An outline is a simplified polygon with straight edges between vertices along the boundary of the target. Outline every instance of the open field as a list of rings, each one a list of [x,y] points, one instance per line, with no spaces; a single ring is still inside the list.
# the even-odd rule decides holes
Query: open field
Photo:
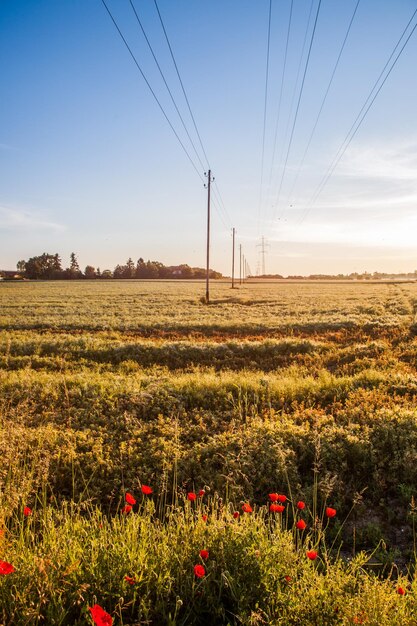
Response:
[[[118,624],[350,624],[417,625],[414,583],[401,598],[389,573],[394,560],[404,574],[415,562],[414,510],[409,509],[417,489],[417,283],[247,284],[232,292],[228,283],[212,283],[212,305],[203,305],[204,283],[120,281],[57,282],[0,284],[0,449],[3,460],[0,470],[0,525],[6,529],[0,558],[13,563],[17,572],[0,578],[0,624],[90,624],[86,607],[103,600]],[[269,520],[264,498],[273,491],[311,503],[312,524],[306,547],[325,545],[313,516],[330,504],[339,514],[326,531],[328,542],[343,540],[342,559],[376,548],[373,569],[358,560],[348,565],[323,555],[321,564],[306,563],[299,541]],[[186,575],[198,546],[206,541],[216,558],[206,588]],[[142,484],[152,485],[155,496],[133,517],[119,518],[125,491],[138,494]],[[183,494],[204,487],[210,495],[193,510]],[[251,502],[255,513],[237,524],[231,514],[244,502]],[[124,584],[122,573],[143,577],[139,587]],[[176,523],[165,520],[167,505],[177,512]],[[34,509],[34,517],[22,518],[25,504]],[[293,507],[285,520],[291,530],[295,516]],[[213,524],[201,524],[200,515],[208,513]],[[174,566],[169,546],[179,546]],[[384,573],[383,580],[368,575],[370,570]],[[111,565],[102,555],[107,550],[115,558]],[[30,575],[34,581],[25,592]]]

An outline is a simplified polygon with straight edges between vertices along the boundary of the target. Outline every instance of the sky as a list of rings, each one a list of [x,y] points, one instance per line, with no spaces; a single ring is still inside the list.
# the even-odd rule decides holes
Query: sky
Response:
[[[105,0],[108,7],[160,103],[165,115],[155,100],[101,0],[0,0],[0,269],[15,269],[17,261],[46,252],[59,253],[66,268],[71,251],[76,253],[82,269],[88,264],[105,269],[142,257],[173,265],[205,266],[207,205],[204,173],[210,165],[215,179],[212,190],[211,267],[230,276],[233,226],[252,273],[262,270],[260,241],[265,236],[265,272],[285,275],[374,271],[399,272],[417,270],[417,126],[415,107],[417,99],[417,29],[412,35],[349,145],[343,143],[417,6],[417,0],[309,0],[272,0],[268,58],[269,0],[156,0],[208,160],[204,156],[176,73],[154,0],[132,0],[196,150],[194,151],[148,47],[129,0]],[[320,186],[342,146],[347,147],[324,186]],[[332,81],[330,80],[353,14],[353,20]],[[397,53],[417,21],[416,12]]]

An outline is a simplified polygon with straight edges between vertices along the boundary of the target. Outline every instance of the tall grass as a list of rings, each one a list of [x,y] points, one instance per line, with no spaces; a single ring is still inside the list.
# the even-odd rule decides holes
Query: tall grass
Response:
[[[108,517],[100,509],[87,504],[67,504],[59,508],[39,501],[32,515],[25,518],[21,507],[7,522],[7,529],[2,536],[1,557],[14,565],[14,573],[0,577],[0,618],[5,625],[49,624],[70,625],[90,623],[88,608],[97,603],[113,616],[114,624],[294,624],[305,625],[366,623],[380,626],[411,625],[416,607],[415,585],[393,570],[383,579],[374,576],[369,557],[362,552],[350,561],[342,560],[336,552],[330,553],[326,540],[325,516],[322,512],[314,533],[311,529],[314,519],[305,511],[297,511],[296,519],[306,518],[307,526],[305,532],[295,529],[289,502],[285,513],[271,513],[266,504],[249,513],[242,513],[242,502],[238,505],[205,495],[192,502],[180,497],[176,505],[163,507],[163,520],[157,515],[158,503],[144,495],[129,515],[120,512]],[[194,572],[194,565],[204,566],[204,576],[197,578]],[[206,560],[199,555],[204,548],[210,554]],[[310,560],[306,554],[317,551],[317,558]]]

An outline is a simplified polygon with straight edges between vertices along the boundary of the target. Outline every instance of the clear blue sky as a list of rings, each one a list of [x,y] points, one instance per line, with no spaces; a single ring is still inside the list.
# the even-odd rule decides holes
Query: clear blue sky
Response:
[[[417,71],[417,30],[413,35],[358,132],[320,196],[312,206],[310,200],[417,5],[416,0],[361,0],[316,131],[301,169],[299,165],[357,0],[322,0],[296,125],[281,188],[278,194],[318,0],[295,0],[280,114],[275,163],[272,156],[290,4],[290,0],[273,0],[263,182],[261,189],[262,140],[269,0],[159,0],[159,6],[227,214],[213,207],[212,267],[230,274],[231,226],[235,226],[253,272],[259,263],[256,245],[263,234],[269,241],[266,271],[287,274],[373,270],[411,271],[417,268]],[[71,250],[76,252],[82,267],[88,264],[110,269],[130,257],[205,266],[206,191],[157,106],[100,0],[1,0],[0,7],[0,268],[13,269],[17,261],[44,252],[59,252],[67,266]],[[183,142],[190,146],[144,40],[128,0],[107,0],[108,5]],[[192,136],[194,131],[152,0],[133,0]],[[312,10],[303,57],[302,47],[311,5]]]

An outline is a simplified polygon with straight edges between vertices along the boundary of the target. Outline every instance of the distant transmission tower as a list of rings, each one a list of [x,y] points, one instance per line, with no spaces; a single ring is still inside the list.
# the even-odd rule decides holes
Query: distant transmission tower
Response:
[[[264,236],[262,236],[261,241],[261,243],[257,244],[257,248],[260,248],[261,262],[261,275],[266,275],[265,262],[265,256],[269,247],[269,243],[266,240]]]

